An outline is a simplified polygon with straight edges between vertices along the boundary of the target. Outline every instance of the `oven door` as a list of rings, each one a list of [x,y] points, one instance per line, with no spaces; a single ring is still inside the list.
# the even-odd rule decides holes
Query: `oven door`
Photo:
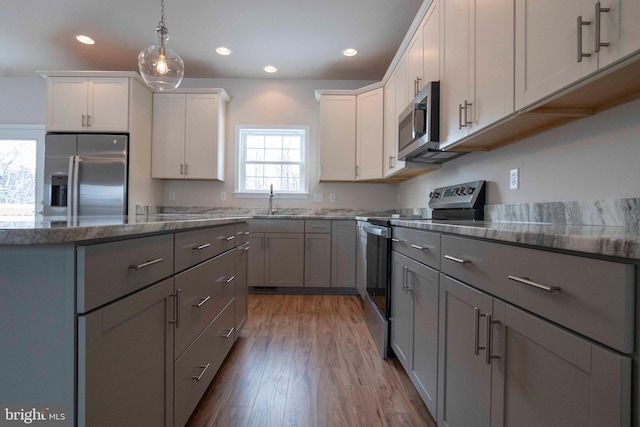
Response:
[[[383,227],[372,225],[368,225],[363,228],[367,234],[366,252],[367,256],[366,285],[366,292],[369,298],[373,303],[383,319],[388,320],[390,308],[389,288],[390,270],[389,272],[390,258],[390,249],[389,245],[391,231],[389,227]]]

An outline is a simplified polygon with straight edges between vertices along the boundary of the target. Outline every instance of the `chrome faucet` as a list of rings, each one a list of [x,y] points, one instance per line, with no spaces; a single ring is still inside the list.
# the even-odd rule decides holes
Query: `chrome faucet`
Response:
[[[270,187],[269,203],[268,210],[268,215],[273,215],[274,211],[273,206],[273,200],[274,196],[273,191],[273,184],[271,184]]]

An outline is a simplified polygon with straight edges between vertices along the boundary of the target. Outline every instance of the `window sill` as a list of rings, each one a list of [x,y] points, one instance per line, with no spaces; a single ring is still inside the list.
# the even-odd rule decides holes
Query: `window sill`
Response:
[[[234,192],[233,194],[235,198],[243,198],[252,199],[250,198],[259,199],[269,199],[269,193],[262,193],[240,192]],[[308,199],[310,194],[308,193],[274,193],[274,199]]]

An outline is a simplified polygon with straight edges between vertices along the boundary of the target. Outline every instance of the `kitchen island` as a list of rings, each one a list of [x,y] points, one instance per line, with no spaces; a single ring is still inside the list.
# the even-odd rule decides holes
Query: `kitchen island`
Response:
[[[47,218],[0,222],[0,342],[0,403],[18,417],[30,411],[56,418],[60,426],[131,425],[165,426],[184,425],[236,339],[247,318],[247,217],[223,217],[212,215],[146,215],[142,216],[73,218],[69,221]]]

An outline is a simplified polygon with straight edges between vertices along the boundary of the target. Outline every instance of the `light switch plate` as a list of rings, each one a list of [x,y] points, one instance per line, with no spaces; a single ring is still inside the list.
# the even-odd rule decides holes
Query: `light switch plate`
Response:
[[[334,193],[330,193],[330,200],[329,198],[330,203],[335,203],[336,201],[336,194]]]
[[[171,191],[168,194],[168,198],[170,201],[174,201],[175,199],[175,192]]]
[[[226,201],[227,199],[227,193],[223,191],[224,192],[221,192],[220,196],[220,200],[222,201]]]

